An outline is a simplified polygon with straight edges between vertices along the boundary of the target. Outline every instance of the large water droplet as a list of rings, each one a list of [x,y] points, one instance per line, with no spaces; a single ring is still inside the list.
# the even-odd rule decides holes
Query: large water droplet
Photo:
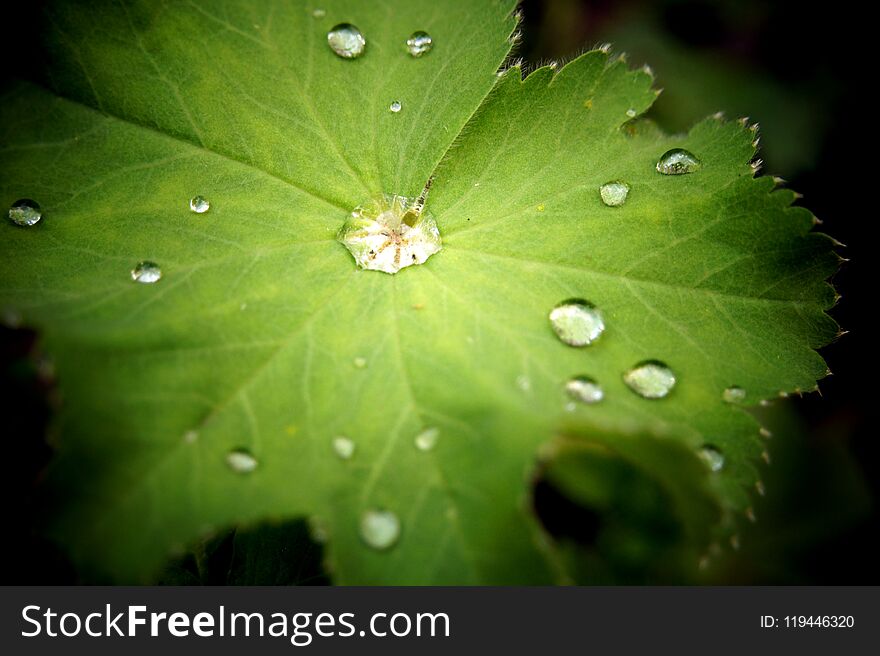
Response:
[[[401,529],[400,522],[396,514],[387,510],[372,509],[365,512],[362,516],[360,524],[360,533],[362,538],[367,545],[378,550],[386,550],[393,546],[399,538]]]
[[[663,363],[655,360],[650,360],[639,363],[623,375],[624,381],[634,392],[647,399],[658,399],[667,396],[676,383],[676,379],[670,368]]]
[[[380,198],[357,207],[338,233],[338,239],[351,253],[359,267],[393,274],[405,267],[423,263],[432,255],[441,250],[441,237],[436,223],[429,213],[423,211],[424,194],[418,200],[395,195],[385,194]]]
[[[674,148],[666,152],[661,156],[656,165],[656,170],[662,174],[667,175],[678,175],[691,173],[699,169],[701,165],[701,161],[694,155],[690,152],[681,148]]]
[[[331,49],[340,57],[350,59],[356,58],[362,55],[365,49],[366,41],[358,28],[353,25],[346,23],[342,23],[335,26],[328,32],[327,37],[328,43]]]
[[[190,203],[190,207],[191,211],[201,214],[206,212],[210,209],[210,205],[209,200],[202,196],[198,195],[191,198]]]
[[[592,404],[597,403],[604,398],[604,393],[600,385],[593,379],[587,376],[578,376],[571,379],[566,383],[565,388],[566,392],[572,399],[587,404]]]
[[[398,101],[394,101],[390,104],[389,109],[392,113],[396,113],[400,112],[402,108],[402,104]]]
[[[429,451],[433,449],[439,439],[440,431],[435,427],[429,427],[417,434],[414,440],[415,446],[422,451]]]
[[[353,440],[344,436],[338,436],[333,439],[332,444],[333,449],[337,456],[343,460],[347,460],[351,458],[355,452],[356,446]]]
[[[42,216],[40,205],[35,201],[27,198],[15,201],[10,208],[8,214],[10,220],[18,226],[27,227],[33,226],[41,220]]]
[[[251,472],[256,469],[258,462],[254,456],[246,449],[241,448],[230,451],[227,455],[226,460],[227,464],[234,472],[242,474]]]
[[[620,181],[612,181],[604,184],[600,187],[600,196],[604,204],[611,207],[615,207],[622,206],[626,201],[630,188],[628,184]]]
[[[589,302],[582,299],[570,299],[559,304],[550,312],[549,317],[552,326],[561,341],[569,345],[579,347],[589,345],[601,335],[605,328],[604,322],[600,312]]]
[[[156,263],[149,261],[140,261],[131,272],[132,280],[141,283],[154,283],[160,280],[162,275],[161,269]]]
[[[416,31],[408,38],[406,43],[408,52],[414,57],[419,57],[431,50],[433,46],[433,39],[429,34],[423,31]]]
[[[740,403],[746,399],[746,392],[743,388],[736,386],[732,386],[725,389],[722,394],[723,400],[728,403]]]
[[[721,470],[725,463],[725,459],[724,455],[717,447],[710,445],[705,445],[700,449],[699,454],[700,457],[706,464],[712,472],[717,472]]]

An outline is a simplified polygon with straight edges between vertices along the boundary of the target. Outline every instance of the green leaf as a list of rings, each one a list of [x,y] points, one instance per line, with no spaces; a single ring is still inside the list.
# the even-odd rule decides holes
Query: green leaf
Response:
[[[647,110],[655,96],[649,76],[600,51],[588,52],[557,72],[543,67],[522,81],[518,67],[498,77],[515,25],[512,2],[326,2],[320,19],[305,4],[232,1],[158,6],[151,2],[52,7],[45,32],[49,61],[42,84],[19,83],[2,97],[1,200],[38,199],[45,216],[34,228],[3,225],[1,305],[41,329],[64,392],[57,457],[49,476],[51,533],[64,543],[89,580],[144,581],[154,578],[169,554],[222,527],[306,516],[327,534],[325,566],[337,583],[542,583],[580,578],[579,567],[541,528],[528,502],[538,447],[558,437],[647,446],[618,452],[680,504],[682,489],[712,491],[682,510],[684,551],[696,552],[747,508],[761,446],[757,424],[746,411],[721,401],[724,388],[741,385],[749,405],[784,390],[811,389],[827,369],[813,349],[830,340],[837,327],[824,313],[835,297],[825,280],[838,266],[828,238],[810,232],[814,218],[768,178],[753,178],[754,134],[745,126],[707,119],[685,136],[669,137],[630,117]],[[415,197],[433,174],[427,206],[443,234],[443,251],[395,275],[359,269],[335,236],[353,207],[386,192]],[[607,329],[595,343],[579,350],[562,344],[548,324],[549,310],[569,297],[587,299],[602,312]],[[623,373],[647,358],[669,364],[678,381],[668,398],[644,400],[625,386]],[[399,540],[385,551],[368,547],[359,532],[364,511],[391,510],[401,522]],[[327,48],[325,32],[339,22],[355,23],[368,40],[364,56],[344,61]],[[564,383],[575,375],[589,375],[604,387],[605,400],[568,411]],[[662,152],[686,147],[703,162],[693,175],[664,176],[654,169]],[[693,453],[708,442],[726,454],[723,471],[695,468]],[[597,189],[609,180],[626,181],[631,191],[621,207],[604,206]],[[408,56],[403,42],[416,29],[430,32],[436,46],[420,59]],[[163,279],[151,285],[133,283],[128,272],[142,259],[159,263]],[[257,460],[254,472],[235,472],[226,457],[243,448]],[[414,438],[427,427],[440,431],[434,449],[418,449]],[[333,453],[337,435],[352,439],[356,450],[348,460]],[[189,211],[189,199],[200,193],[212,203],[204,215]]]

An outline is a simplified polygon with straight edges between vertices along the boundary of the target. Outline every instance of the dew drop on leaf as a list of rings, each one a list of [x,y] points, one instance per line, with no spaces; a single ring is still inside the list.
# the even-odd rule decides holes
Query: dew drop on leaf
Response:
[[[736,386],[732,386],[725,389],[722,394],[723,400],[728,403],[740,403],[746,399],[746,392],[743,388]]]
[[[601,335],[605,328],[604,322],[601,314],[592,303],[581,299],[570,299],[559,304],[549,313],[549,319],[553,328],[560,340],[569,345],[579,347],[588,345],[595,341]]]
[[[399,538],[401,529],[400,522],[396,514],[387,510],[372,509],[363,513],[360,524],[360,534],[365,543],[370,547],[377,550],[386,550],[393,546]]]
[[[433,449],[437,442],[441,431],[435,427],[429,427],[417,434],[414,440],[414,443],[417,448],[422,451],[429,451]]]
[[[725,461],[724,455],[717,447],[710,445],[705,445],[700,449],[699,454],[700,457],[712,472],[718,472],[724,467]]]
[[[242,474],[249,473],[255,470],[258,464],[256,458],[246,449],[240,448],[231,451],[227,454],[226,459],[227,464],[234,472]]]
[[[421,200],[394,195],[385,194],[379,198],[356,207],[338,234],[338,239],[349,251],[360,268],[393,274],[405,267],[424,263],[430,256],[441,250],[441,240],[439,230],[431,215],[423,211]]]
[[[394,101],[390,104],[389,108],[392,113],[396,113],[400,112],[402,108],[402,104],[398,101]]]
[[[10,208],[8,214],[9,218],[14,224],[24,227],[29,227],[34,225],[40,221],[42,216],[40,205],[35,201],[27,198],[15,201]]]
[[[599,403],[604,397],[604,392],[600,385],[593,379],[587,376],[576,376],[565,383],[565,392],[573,399],[582,403],[589,404]]]
[[[199,214],[207,212],[210,208],[209,200],[202,196],[198,195],[191,198],[190,203],[189,203],[191,211]]]
[[[332,441],[332,446],[335,453],[338,457],[344,460],[347,460],[351,458],[355,452],[356,446],[353,440],[344,436],[337,436]]]
[[[631,108],[626,111],[626,115],[627,117],[632,118],[636,117],[637,113],[635,109]]]
[[[162,276],[161,268],[156,263],[149,261],[140,261],[131,272],[132,280],[141,283],[147,284],[156,282],[160,280]]]
[[[433,39],[429,34],[423,31],[416,31],[407,39],[406,43],[408,52],[414,57],[419,57],[431,50],[433,46]]]
[[[667,396],[677,382],[675,376],[670,368],[662,362],[655,360],[648,360],[638,364],[624,374],[623,380],[636,394],[648,399],[659,399]]]
[[[699,169],[701,165],[700,160],[690,152],[681,148],[674,148],[666,152],[661,156],[656,165],[656,170],[660,173],[666,175],[679,175],[692,173]]]
[[[335,26],[328,32],[327,37],[328,43],[330,47],[340,58],[353,59],[362,55],[365,49],[366,42],[362,34],[357,27],[348,23],[342,23]]]
[[[610,207],[615,207],[622,206],[626,201],[630,188],[628,184],[620,181],[612,181],[604,184],[600,187],[600,196],[604,204]]]

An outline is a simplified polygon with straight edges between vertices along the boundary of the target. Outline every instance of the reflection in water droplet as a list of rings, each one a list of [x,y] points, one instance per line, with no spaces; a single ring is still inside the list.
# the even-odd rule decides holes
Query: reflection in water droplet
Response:
[[[210,203],[205,197],[196,195],[198,196],[192,197],[189,204],[192,211],[199,214],[207,212],[210,208]]]
[[[647,399],[658,399],[667,396],[676,383],[676,379],[670,368],[662,362],[654,360],[648,360],[640,363],[624,374],[623,380],[634,392]]]
[[[559,304],[550,312],[549,317],[552,326],[560,340],[569,345],[578,347],[589,345],[601,335],[605,328],[604,322],[601,314],[592,303],[581,299],[570,299]]]
[[[667,175],[679,175],[691,173],[699,169],[701,165],[700,160],[694,155],[685,149],[679,148],[669,150],[661,156],[656,165],[656,170],[662,174]]]
[[[441,250],[441,237],[436,223],[429,213],[423,211],[424,191],[419,200],[387,194],[377,199],[356,207],[340,231],[337,238],[350,252],[360,268],[393,274],[405,267],[424,263],[430,256]]]
[[[397,113],[401,111],[402,107],[401,103],[398,101],[393,101],[390,105],[389,109],[393,113]]]
[[[29,227],[34,225],[40,221],[42,217],[41,209],[39,205],[36,201],[25,198],[14,202],[10,208],[8,214],[9,219],[18,226],[25,227]]]
[[[414,57],[419,57],[431,50],[433,46],[433,39],[429,34],[423,31],[416,31],[407,39],[406,43],[408,52]]]
[[[343,460],[347,460],[351,458],[355,452],[356,446],[353,440],[344,436],[338,436],[333,439],[332,444],[333,449],[337,456]]]
[[[162,275],[160,267],[152,261],[140,261],[131,272],[132,280],[141,283],[154,283],[160,280]]]
[[[600,385],[593,379],[587,376],[578,376],[569,380],[565,386],[565,390],[571,398],[586,404],[592,404],[597,403],[604,398],[604,393]]]
[[[600,187],[600,196],[604,204],[611,207],[615,207],[622,206],[626,201],[630,188],[628,184],[620,181],[612,181],[604,184]]]
[[[229,467],[236,473],[249,473],[255,470],[258,464],[256,458],[246,449],[241,448],[229,452],[226,457],[226,461]]]
[[[739,403],[745,400],[746,392],[743,388],[736,386],[732,386],[724,389],[722,396],[723,400],[728,403]]]
[[[415,437],[414,442],[417,448],[422,451],[429,451],[433,449],[439,439],[440,433],[439,429],[435,427],[430,427],[423,430]]]
[[[725,458],[722,452],[717,447],[710,445],[705,445],[699,452],[699,456],[706,464],[712,472],[719,472],[724,466],[725,462]]]
[[[393,546],[399,538],[401,529],[400,522],[396,514],[390,511],[373,509],[365,512],[362,516],[360,524],[360,533],[362,538],[367,545],[377,550],[386,550]]]
[[[342,23],[333,27],[327,34],[328,43],[331,49],[340,57],[349,59],[353,59],[362,55],[365,49],[366,41],[358,28],[353,25],[346,23]]]
[[[362,357],[356,357],[353,361],[354,366],[359,369],[363,369],[366,368],[368,363],[366,359]]]

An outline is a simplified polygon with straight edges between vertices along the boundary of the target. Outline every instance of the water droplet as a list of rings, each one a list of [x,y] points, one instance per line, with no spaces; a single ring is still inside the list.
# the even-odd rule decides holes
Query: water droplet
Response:
[[[560,340],[569,345],[579,347],[589,345],[601,335],[605,328],[604,322],[601,314],[592,303],[581,299],[570,299],[559,304],[549,313],[549,319],[553,328]]]
[[[313,18],[318,19],[324,18],[326,15],[326,11],[321,8],[317,8],[312,11],[312,14]]]
[[[372,509],[365,512],[362,516],[360,524],[360,533],[362,538],[367,545],[378,550],[386,550],[393,546],[399,538],[401,529],[400,522],[396,514],[387,510]]]
[[[755,523],[757,522],[757,518],[754,510],[752,507],[748,507],[745,512],[745,514],[747,518],[750,522]]]
[[[516,385],[521,391],[526,392],[530,391],[531,387],[531,380],[527,375],[523,374],[516,378]]]
[[[210,208],[209,200],[202,196],[198,195],[190,199],[190,203],[189,203],[191,211],[199,214],[207,212]]]
[[[354,366],[359,369],[363,369],[366,368],[368,363],[366,359],[362,357],[356,357],[353,361]]]
[[[183,439],[186,443],[190,444],[195,443],[198,439],[199,434],[197,430],[189,430],[184,433]]]
[[[393,274],[405,267],[424,263],[430,256],[441,250],[441,237],[436,223],[429,213],[423,211],[425,191],[418,199],[386,194],[379,198],[357,207],[341,229],[337,238],[350,252],[360,268]]]
[[[724,467],[725,461],[725,456],[717,447],[710,445],[704,445],[699,452],[700,457],[706,464],[712,472],[718,472]]]
[[[631,108],[626,111],[626,116],[630,118],[634,118],[637,114],[636,110],[632,108]]]
[[[743,388],[736,386],[732,386],[725,389],[722,394],[723,400],[728,403],[740,403],[744,401],[746,397],[746,392]]]
[[[600,187],[600,196],[604,204],[611,207],[615,207],[622,206],[626,201],[630,188],[628,184],[620,181],[612,181],[604,184]]]
[[[691,173],[699,169],[701,165],[700,160],[690,152],[681,148],[674,148],[666,152],[661,156],[656,165],[656,170],[660,173],[666,175],[679,175]]]
[[[415,446],[422,451],[429,451],[433,449],[439,439],[440,433],[439,429],[435,427],[429,427],[417,434],[414,440]]]
[[[573,401],[569,401],[571,402],[567,402],[564,406],[564,410],[567,412],[574,412],[577,408],[577,404]]]
[[[341,58],[352,59],[361,56],[365,50],[366,42],[358,28],[353,25],[346,23],[342,23],[335,26],[328,32],[327,37],[328,43],[331,49]]]
[[[757,480],[755,484],[755,488],[757,492],[760,496],[765,496],[766,492],[765,486],[761,480]]]
[[[676,383],[676,379],[670,368],[662,362],[654,360],[650,360],[639,363],[623,375],[623,380],[634,392],[647,399],[658,399],[667,396]]]
[[[337,436],[332,441],[332,446],[334,451],[338,457],[344,460],[347,460],[351,458],[355,452],[356,446],[353,440],[344,436]]]
[[[565,386],[565,390],[570,397],[585,404],[592,404],[597,403],[604,398],[604,393],[600,385],[592,378],[585,376],[578,376],[569,380]]]
[[[770,439],[772,436],[772,432],[768,429],[766,427],[762,427],[759,429],[759,433],[762,437],[766,439]]]
[[[406,43],[408,52],[414,57],[419,57],[431,50],[433,46],[433,39],[429,34],[423,31],[416,31],[407,39]]]
[[[389,109],[393,113],[397,113],[401,111],[402,107],[401,103],[398,101],[393,101],[390,105]]]
[[[762,458],[767,465],[771,465],[772,459],[770,454],[767,450],[763,450],[761,456]]]
[[[133,280],[140,283],[155,283],[161,279],[162,273],[158,265],[150,261],[140,261],[131,272],[132,281]]]
[[[234,472],[242,474],[251,472],[255,470],[258,464],[256,458],[246,449],[241,448],[230,451],[226,457],[227,464]]]
[[[8,214],[10,220],[18,226],[27,227],[33,226],[41,220],[42,216],[41,209],[38,202],[26,198],[15,201],[10,208]]]

